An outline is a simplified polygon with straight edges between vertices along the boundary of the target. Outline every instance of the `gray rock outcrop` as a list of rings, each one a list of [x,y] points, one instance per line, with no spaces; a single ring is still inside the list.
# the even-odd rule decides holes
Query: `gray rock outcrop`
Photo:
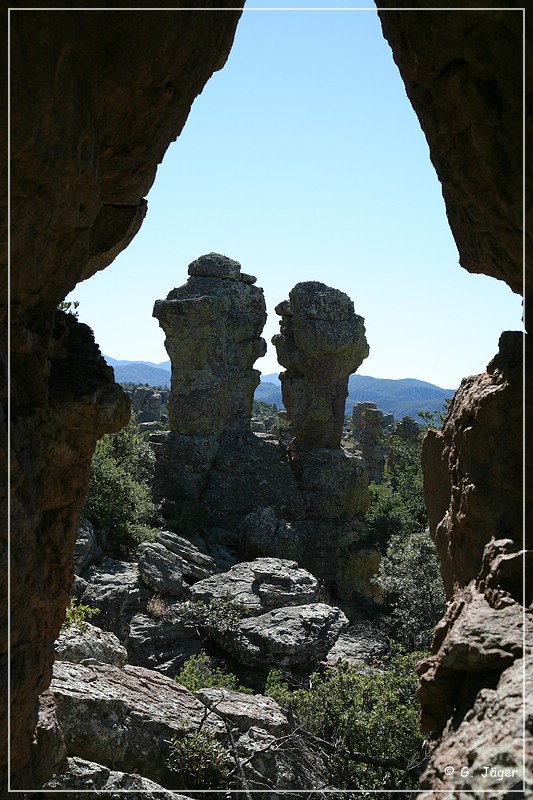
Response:
[[[175,533],[168,531],[160,531],[156,538],[156,543],[162,545],[175,556],[177,557],[180,570],[185,578],[192,580],[199,580],[210,576],[218,571],[217,566],[213,558],[200,550],[194,543]]]
[[[61,792],[61,800],[76,800],[79,796],[78,791],[91,791],[90,797],[105,800],[118,800],[126,796],[131,800],[144,800],[147,792],[152,800],[186,800],[186,797],[167,790],[160,785],[137,774],[130,774],[110,769],[105,766],[77,757],[68,758],[68,766],[66,771],[56,775],[43,786],[44,797],[50,800],[57,796],[56,792]]]
[[[354,404],[352,412],[353,434],[353,439],[359,446],[363,457],[370,481],[381,483],[385,462],[386,447],[383,438],[385,423],[383,412],[378,409],[374,402],[359,402]]]
[[[127,665],[122,668],[94,661],[82,665],[59,661],[54,664],[54,675],[51,686],[56,704],[57,714],[69,754],[105,765],[111,769],[136,774],[141,763],[144,777],[172,789],[174,778],[166,763],[170,750],[166,743],[185,730],[196,730],[204,716],[204,705],[184,688],[169,678],[141,667]],[[216,718],[206,724],[222,729],[222,725]]]
[[[136,417],[138,423],[158,422],[161,418],[162,397],[160,392],[148,386],[138,386],[134,392],[132,400],[132,412]]]
[[[223,255],[211,253],[200,257],[189,265],[187,283],[171,291],[165,300],[156,300],[153,313],[166,335],[165,344],[172,366],[171,390],[168,403],[170,432],[156,433],[152,440],[156,457],[156,489],[162,496],[172,499],[180,497],[199,498],[219,448],[221,434],[238,435],[251,430],[251,414],[254,392],[260,380],[260,372],[252,367],[256,360],[266,353],[266,344],[261,335],[266,319],[263,290],[253,285],[256,279],[242,272],[239,263]]]
[[[172,677],[176,675],[187,659],[201,651],[202,643],[195,628],[185,623],[173,612],[173,604],[166,606],[159,602],[153,604],[149,602],[147,611],[137,613],[131,619],[125,641],[129,663],[136,666],[142,666]]]
[[[220,574],[195,583],[189,590],[189,599],[210,602],[228,597],[242,605],[247,614],[257,615],[275,608],[317,602],[318,580],[294,561],[275,558],[261,558],[250,562],[243,562],[234,566],[226,573]]]
[[[91,564],[102,556],[102,550],[98,543],[97,538],[92,525],[88,520],[81,520],[79,525],[78,536],[74,545],[73,560],[74,574],[78,575]]]
[[[92,789],[109,792],[128,790],[128,797],[145,789],[156,799],[167,800],[168,794],[161,789],[185,790],[189,787],[179,785],[181,777],[167,767],[172,738],[210,729],[226,749],[234,766],[231,788],[264,790],[285,789],[313,789],[327,785],[327,755],[300,734],[296,725],[272,698],[261,695],[248,695],[224,689],[202,689],[193,694],[171,679],[140,667],[127,666],[123,669],[89,660],[84,665],[56,662],[51,687],[70,756],[67,772],[57,775],[47,785],[47,790]],[[179,800],[182,795],[172,795]]]
[[[82,604],[99,609],[99,613],[93,622],[103,629],[113,632],[122,643],[127,635],[130,618],[137,612],[143,610],[152,595],[152,591],[140,578],[137,564],[105,558],[99,564],[90,566],[76,581],[75,592],[76,599]]]
[[[245,517],[240,525],[239,552],[242,558],[268,556],[294,560],[319,578],[319,597],[338,606],[350,617],[367,601],[380,603],[382,599],[382,589],[375,580],[380,564],[380,553],[374,548],[368,548],[358,544],[366,535],[366,527],[356,520],[340,524],[334,519],[286,520],[277,516],[271,507],[260,508]]]
[[[334,645],[329,651],[325,660],[327,665],[334,665],[340,662],[347,662],[353,668],[364,669],[376,659],[384,656],[389,650],[389,642],[380,629],[367,621],[352,624],[349,629],[341,633]]]
[[[193,601],[198,600],[208,604],[218,600],[230,598],[242,606],[241,617],[229,629],[212,625],[208,629],[213,639],[240,663],[247,666],[272,665],[290,666],[314,664],[325,656],[349,622],[340,609],[318,602],[318,581],[294,561],[271,558],[262,558],[236,565],[228,573],[217,575],[195,584],[190,589],[189,596]]]
[[[182,560],[175,554],[162,544],[157,542],[143,544],[140,549],[138,564],[139,573],[144,583],[154,591],[162,594],[177,595],[183,594],[187,588],[181,568]]]
[[[340,609],[321,603],[314,603],[292,607],[278,608],[255,617],[241,621],[236,630],[219,638],[219,643],[242,664],[253,666],[266,665],[276,665],[287,668],[296,665],[312,665],[324,658],[336,641],[342,631],[348,627],[348,620]]]

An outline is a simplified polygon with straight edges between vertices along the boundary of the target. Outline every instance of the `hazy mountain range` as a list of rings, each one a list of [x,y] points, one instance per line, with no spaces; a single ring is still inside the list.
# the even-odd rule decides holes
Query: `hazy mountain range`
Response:
[[[401,379],[381,379],[355,374],[349,378],[349,392],[346,404],[346,414],[350,416],[354,403],[372,400],[383,413],[392,413],[397,420],[405,416],[410,416],[416,419],[418,411],[440,411],[446,399],[453,396],[455,389],[444,389],[430,383],[411,378]],[[132,383],[165,388],[170,388],[170,360],[156,364],[151,362],[118,360],[104,356],[108,364],[114,368],[116,382],[122,383]],[[261,383],[256,390],[255,399],[282,407],[281,386],[278,375],[274,374],[261,375]]]

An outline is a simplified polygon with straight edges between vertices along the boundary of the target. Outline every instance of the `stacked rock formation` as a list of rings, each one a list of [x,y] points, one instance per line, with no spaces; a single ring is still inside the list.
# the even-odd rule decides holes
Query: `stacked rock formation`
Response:
[[[381,483],[385,462],[385,453],[386,449],[383,440],[383,434],[385,425],[384,415],[373,402],[368,401],[355,403],[352,411],[353,433],[354,440],[359,445],[368,472],[369,480],[377,483]]]
[[[221,254],[211,253],[200,257],[188,266],[189,279],[184,285],[171,291],[165,300],[156,301],[153,312],[166,334],[165,345],[172,364],[171,390],[168,403],[170,434],[156,434],[152,441],[160,467],[158,473],[162,482],[158,488],[164,496],[172,498],[179,490],[193,497],[198,497],[218,450],[221,434],[236,437],[251,430],[251,414],[254,392],[260,380],[260,371],[253,369],[254,361],[266,353],[266,343],[260,336],[266,320],[266,314],[263,290],[254,286],[256,278],[241,272],[241,264]]]
[[[349,375],[355,372],[370,352],[365,336],[364,319],[355,314],[353,303],[345,293],[318,282],[298,283],[290,293],[289,299],[276,306],[276,313],[281,316],[280,333],[273,338],[279,362],[288,370],[281,375],[283,402],[290,418],[296,440],[319,447],[336,448],[340,446]]]
[[[257,278],[241,273],[240,263],[221,255],[213,253],[200,257],[188,266],[189,279],[186,284],[170,292],[165,300],[156,301],[153,312],[166,334],[165,346],[172,362],[172,381],[169,402],[170,430],[185,435],[217,435],[225,431],[249,431],[254,391],[260,380],[260,371],[252,369],[255,361],[266,353],[266,344],[260,336],[266,320],[263,290],[253,286]]]
[[[309,501],[307,511],[307,517],[333,517],[342,512],[352,516],[365,512],[368,500],[360,459],[350,458],[341,450],[341,442],[349,375],[355,372],[370,351],[365,336],[364,319],[355,313],[353,303],[345,293],[315,281],[298,283],[290,293],[289,299],[276,306],[276,313],[281,316],[280,333],[273,338],[279,361],[287,370],[280,375],[283,401],[295,435],[289,446],[289,457],[294,473]]]

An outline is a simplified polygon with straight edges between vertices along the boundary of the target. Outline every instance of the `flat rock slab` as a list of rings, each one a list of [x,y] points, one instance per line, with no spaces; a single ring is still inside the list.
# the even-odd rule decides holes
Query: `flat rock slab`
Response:
[[[102,764],[113,770],[135,773],[142,767],[143,776],[171,788],[175,778],[165,765],[171,749],[167,743],[184,730],[195,730],[204,716],[205,706],[187,690],[169,678],[141,667],[127,665],[123,669],[94,661],[81,664],[55,662],[51,688],[56,702],[57,714],[69,754]],[[214,718],[207,723],[212,727],[218,727]]]
[[[249,614],[259,614],[277,607],[310,604],[317,600],[318,581],[310,573],[299,567],[297,563],[291,560],[271,558],[261,558],[251,562],[243,562],[234,566],[226,573],[219,574],[198,582],[190,588],[190,598],[208,603],[229,596],[243,605]]]
[[[224,635],[219,642],[242,664],[253,666],[265,664],[276,664],[282,666],[289,666],[297,664],[308,664],[323,658],[334,644],[340,634],[349,624],[347,618],[340,609],[319,603],[301,606],[276,609],[256,617],[243,620],[235,633]]]
[[[203,579],[217,572],[217,567],[215,561],[208,555],[201,552],[193,543],[177,534],[170,531],[161,531],[156,538],[156,542],[162,545],[178,557],[180,569],[185,577],[197,580]]]

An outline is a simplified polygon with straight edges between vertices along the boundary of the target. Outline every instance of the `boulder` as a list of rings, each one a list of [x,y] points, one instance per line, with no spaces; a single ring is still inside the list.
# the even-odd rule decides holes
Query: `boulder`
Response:
[[[138,564],[140,577],[151,589],[163,595],[179,595],[185,593],[187,586],[184,582],[183,572],[181,568],[182,560],[161,543],[155,542],[143,544],[139,550],[140,554]]]
[[[325,662],[329,667],[341,662],[347,662],[351,667],[364,668],[387,653],[390,648],[389,642],[378,627],[366,621],[353,624],[347,631],[342,632],[333,646],[326,656]]]
[[[73,625],[61,632],[55,644],[56,660],[67,661],[74,663],[80,663],[86,659],[91,659],[121,667],[128,661],[128,655],[126,649],[121,645],[117,637],[112,633],[101,629],[85,621],[80,625]]]
[[[286,606],[301,605],[316,601],[318,585],[317,579],[293,561],[273,558],[264,558],[249,562],[243,562],[234,566],[226,573],[219,574],[198,582],[189,588],[189,598],[209,603],[228,596],[243,606],[246,614],[260,614],[270,609]]]
[[[181,571],[184,576],[191,579],[198,580],[208,577],[217,572],[217,567],[215,561],[208,555],[201,552],[195,544],[173,532],[167,531],[161,531],[156,538],[156,543],[161,544],[178,557]]]
[[[275,736],[281,736],[289,732],[291,726],[287,716],[273,699],[267,696],[258,694],[252,695],[223,688],[203,688],[194,692],[195,696],[208,708],[223,720],[229,722],[241,732],[245,733],[252,727],[262,728]]]
[[[292,792],[302,788],[302,792],[293,796],[302,798],[314,795],[320,789],[330,790],[330,781],[329,762],[331,755],[322,751],[315,740],[295,731],[291,732],[283,737],[278,737],[262,728],[253,726],[237,739],[236,748],[242,764],[244,773],[249,789],[258,792],[268,790],[264,796],[270,798],[279,797],[282,792]]]
[[[174,681],[143,668],[127,666],[123,669],[90,661],[82,665],[56,661],[52,689],[58,708],[58,715],[70,755],[68,772],[56,775],[47,785],[47,789],[117,791],[121,789],[131,792],[154,791],[157,799],[162,787],[179,790],[187,787],[176,785],[179,777],[166,767],[172,738],[208,727],[231,753],[238,756],[240,763],[230,784],[242,790],[246,788],[242,774],[249,789],[311,789],[327,785],[327,757],[312,740],[308,741],[299,733],[298,727],[271,698],[260,695],[252,696],[224,689],[201,689],[195,696]]]
[[[147,613],[138,613],[131,620],[129,627],[129,632],[125,641],[130,664],[144,667],[155,670],[170,677],[174,677],[187,659],[201,651],[202,643],[195,629],[183,623],[180,619],[173,616],[170,606],[167,613],[157,616]]]
[[[332,647],[342,631],[348,627],[348,620],[341,610],[322,603],[315,603],[294,607],[277,608],[259,616],[243,620],[233,632],[215,636],[221,645],[242,664],[253,666],[270,664],[288,667],[295,665],[310,665],[322,659]]]
[[[120,800],[126,796],[131,800],[144,800],[147,792],[152,800],[185,800],[185,796],[169,791],[152,781],[137,774],[130,774],[110,769],[102,765],[77,757],[68,758],[68,767],[66,771],[56,775],[45,784],[43,788],[44,797],[53,800],[57,792],[61,792],[61,800],[76,800],[79,796],[78,791],[91,791],[90,797],[105,800]],[[127,789],[127,795],[123,794]]]
[[[375,581],[380,562],[380,553],[375,549],[364,548],[361,543],[367,536],[367,531],[363,523],[359,521],[313,519],[305,520],[292,520],[278,519],[271,507],[261,508],[245,517],[240,526],[239,552],[242,558],[273,556],[294,560],[318,579],[320,587],[320,599],[340,607],[351,619],[363,605],[368,606],[382,602],[382,589]]]

